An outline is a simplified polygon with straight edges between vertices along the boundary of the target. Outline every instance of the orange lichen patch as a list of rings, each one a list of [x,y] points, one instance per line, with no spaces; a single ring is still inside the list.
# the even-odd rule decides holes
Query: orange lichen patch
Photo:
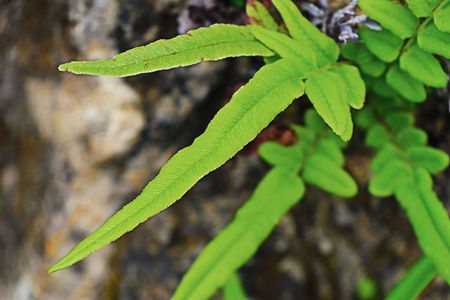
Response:
[[[58,231],[53,234],[46,240],[45,247],[45,253],[47,257],[51,258],[55,258],[58,254],[61,245],[66,239],[67,235],[67,231]]]

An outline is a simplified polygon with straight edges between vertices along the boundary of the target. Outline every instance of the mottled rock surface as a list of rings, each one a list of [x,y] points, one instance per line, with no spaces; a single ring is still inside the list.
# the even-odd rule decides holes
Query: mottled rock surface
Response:
[[[238,86],[246,81],[262,64],[262,60],[243,58],[211,63],[205,62],[195,66],[124,79],[104,77],[78,76],[57,72],[57,65],[70,60],[107,58],[121,51],[161,38],[174,37],[179,29],[177,21],[189,3],[201,2],[178,0],[155,1],[81,0],[68,1],[48,0],[0,0],[0,177],[0,299],[169,299],[182,276],[207,242],[228,223],[267,169],[254,153],[241,155],[200,181],[181,201],[142,225],[116,242],[69,269],[46,276],[47,268],[101,224],[120,207],[135,197],[160,168],[178,149],[191,143]],[[422,253],[404,213],[394,199],[372,199],[367,192],[371,152],[361,147],[362,135],[357,134],[348,152],[347,167],[360,183],[360,194],[349,201],[330,196],[311,187],[306,196],[284,219],[258,252],[240,272],[247,292],[254,299],[356,299],[356,285],[364,277],[371,277],[378,285],[382,297]],[[426,103],[419,118],[420,125],[429,131],[431,143],[448,152],[450,148],[450,123],[447,104],[440,98]],[[450,291],[442,279],[436,278],[421,299],[445,299]],[[446,207],[450,207],[450,175],[448,171],[435,179],[436,189]],[[300,122],[300,113],[309,105],[303,100],[275,122]],[[243,18],[227,4],[223,4],[230,16],[230,21],[240,22]]]

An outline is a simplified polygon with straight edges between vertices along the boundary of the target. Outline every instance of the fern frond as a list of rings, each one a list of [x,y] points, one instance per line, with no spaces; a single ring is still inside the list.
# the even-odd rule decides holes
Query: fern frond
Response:
[[[432,260],[428,257],[424,256],[417,261],[407,272],[404,276],[396,285],[386,298],[386,300],[412,299],[416,299],[419,295],[438,273],[438,272]]]
[[[268,173],[260,183],[249,200],[239,209],[234,220],[208,244],[183,278],[174,295],[172,300],[183,299],[208,299],[219,288],[223,286],[228,278],[255,253],[261,243],[265,240],[272,230],[289,209],[302,198],[305,188],[302,180],[291,170],[280,167],[276,167]]]
[[[430,174],[435,174],[445,169],[449,163],[449,156],[442,151],[426,146],[426,136],[424,132],[413,127],[414,120],[412,115],[403,111],[392,110],[382,114],[373,107],[369,113],[365,113],[366,117],[372,114],[371,123],[364,126],[368,129],[367,141],[369,145],[377,149],[378,153],[372,161],[371,167],[375,175],[369,185],[369,190],[373,195],[384,197],[394,195],[406,212],[423,251],[434,263],[439,272],[446,281],[450,283],[450,219],[445,209],[432,189],[432,180]]]
[[[90,254],[107,245],[149,218],[172,204],[185,194],[197,181],[210,172],[220,166],[239,151],[249,142],[283,110],[296,98],[303,94],[304,86],[297,72],[296,62],[289,60],[281,60],[261,68],[250,81],[235,94],[230,102],[217,113],[203,134],[196,139],[192,145],[180,151],[170,159],[153,181],[149,183],[138,197],[119,211],[51,268],[50,273],[67,267],[85,258]]]
[[[178,36],[169,40],[159,40],[146,46],[137,47],[115,56],[111,59],[95,61],[78,61],[66,63],[59,66],[59,71],[67,71],[77,74],[81,74],[115,76],[121,77],[170,69],[176,67],[192,65],[205,60],[219,60],[227,57],[248,56],[270,56],[274,54],[271,51],[255,39],[253,35],[248,27],[222,24],[217,24],[207,28],[201,28],[190,31],[184,35]]]

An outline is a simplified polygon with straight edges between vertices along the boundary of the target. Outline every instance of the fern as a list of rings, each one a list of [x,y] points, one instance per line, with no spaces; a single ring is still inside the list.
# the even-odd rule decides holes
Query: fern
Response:
[[[359,30],[359,34],[365,46],[357,46],[361,48],[365,47],[375,56],[383,62],[392,63],[386,73],[386,82],[398,93],[405,98],[413,102],[423,102],[426,98],[426,92],[424,84],[433,87],[445,87],[447,80],[447,76],[440,64],[433,54],[438,54],[448,57],[450,37],[445,30],[440,30],[431,23],[445,11],[447,1],[407,1],[412,6],[411,10],[401,4],[388,0],[377,1],[371,0],[360,0],[359,5],[368,16],[381,23],[385,29],[378,31],[363,27]],[[351,49],[357,47],[347,45],[348,50],[343,51],[344,55],[358,63],[364,72],[360,55]],[[366,74],[377,77],[383,75],[383,71],[375,72],[371,69]],[[427,17],[421,23],[416,15]]]
[[[223,286],[228,278],[255,253],[258,247],[288,210],[302,198],[305,189],[303,181],[291,170],[279,166],[268,173],[258,186],[249,200],[237,213],[235,220],[228,225],[213,241],[208,244],[183,278],[172,299],[207,299],[219,288]]]
[[[427,257],[422,257],[412,266],[401,280],[388,295],[385,300],[410,299],[416,299],[421,292],[438,273],[436,268],[432,260]]]
[[[251,197],[237,213],[235,219],[208,244],[183,278],[172,299],[206,299],[213,295],[216,290],[224,285],[227,279],[253,255],[286,212],[302,198],[305,190],[303,180],[338,196],[351,197],[355,195],[357,191],[356,184],[350,175],[342,169],[344,160],[341,150],[342,144],[313,110],[306,113],[307,127],[292,126],[300,141],[293,146],[287,147],[271,142],[264,143],[259,150],[261,157],[274,167],[262,180]]]
[[[58,69],[78,74],[127,76],[192,65],[202,61],[241,56],[263,56],[265,64],[249,82],[235,93],[230,102],[217,113],[202,135],[172,157],[138,197],[120,210],[58,262],[49,269],[49,273],[68,267],[110,243],[179,199],[201,178],[222,165],[248,143],[296,98],[306,93],[314,108],[305,113],[305,126],[291,125],[299,141],[292,146],[283,146],[274,142],[266,142],[259,149],[260,156],[273,167],[260,183],[248,201],[238,212],[235,218],[204,250],[184,277],[173,299],[206,299],[222,287],[225,299],[246,299],[245,293],[236,272],[255,252],[287,211],[303,197],[306,182],[341,197],[353,197],[357,192],[357,184],[344,169],[343,149],[353,133],[352,109],[363,109],[367,90],[372,95],[369,107],[357,114],[357,125],[367,130],[366,144],[378,151],[370,164],[374,175],[369,185],[369,192],[378,197],[395,196],[406,212],[425,254],[390,294],[388,299],[404,299],[416,297],[437,272],[450,284],[450,222],[448,215],[433,190],[431,175],[441,172],[448,166],[449,160],[447,153],[427,146],[427,134],[414,126],[414,117],[408,110],[427,98],[427,87],[439,88],[447,86],[447,75],[435,55],[450,58],[450,0],[406,0],[407,6],[392,0],[359,0],[359,6],[368,16],[383,25],[382,31],[360,26],[358,33],[363,43],[348,43],[340,46],[305,18],[291,0],[272,0],[286,26],[280,26],[263,4],[255,0],[248,0],[246,8],[251,25],[243,26],[219,24],[195,30],[168,40],[161,40],[119,54],[111,59],[88,62],[71,62],[61,65]],[[346,60],[337,61],[340,55]]]
[[[382,111],[376,107],[365,111],[358,116],[358,120],[365,120],[359,124],[367,129],[366,143],[377,150],[377,154],[372,161],[371,168],[375,175],[369,185],[369,190],[373,195],[383,197],[394,195],[406,211],[421,246],[425,253],[435,264],[442,276],[450,283],[450,222],[447,213],[432,189],[432,181],[430,175],[438,173],[445,169],[449,163],[448,155],[442,151],[426,146],[426,135],[420,130],[413,127],[414,119],[412,115],[394,108],[387,110],[388,105],[380,105]],[[377,99],[379,103],[383,103],[381,99]]]
[[[82,259],[118,238],[144,221],[172,204],[181,197],[201,178],[224,163],[255,137],[280,112],[304,92],[303,80],[307,79],[308,95],[318,111],[335,132],[347,140],[351,138],[353,127],[348,103],[360,108],[364,100],[361,91],[362,82],[357,70],[347,68],[337,69],[338,72],[344,72],[352,79],[358,80],[359,92],[355,94],[349,93],[344,80],[339,81],[332,93],[323,98],[317,90],[321,85],[320,78],[338,78],[337,74],[326,70],[339,67],[335,63],[339,54],[339,48],[333,40],[321,33],[301,15],[292,2],[284,0],[273,1],[284,18],[292,38],[282,33],[254,25],[247,27],[220,25],[199,29],[167,41],[162,40],[143,47],[139,47],[118,55],[112,59],[90,62],[73,62],[61,65],[59,69],[79,74],[96,74],[116,76],[124,76],[193,64],[205,59],[213,60],[231,56],[244,55],[273,55],[272,49],[281,59],[262,68],[249,82],[234,95],[230,103],[223,108],[213,119],[204,133],[194,141],[192,145],[178,152],[161,170],[155,179],[151,181],[138,197],[113,216],[50,269],[50,273],[67,267]],[[300,43],[306,43],[312,48],[299,50]],[[259,13],[264,12],[259,5]],[[268,23],[266,15],[264,24]]]
[[[235,273],[229,277],[223,289],[223,296],[224,300],[245,300],[249,297],[247,297],[243,288],[241,282],[237,273]]]
[[[49,270],[51,272],[67,267],[80,260],[97,250],[115,240],[147,219],[166,208],[181,197],[200,179],[205,175],[221,165],[240,150],[260,132],[279,112],[283,110],[296,98],[303,94],[303,85],[297,73],[296,62],[289,60],[281,60],[261,69],[248,84],[239,90],[232,99],[213,119],[203,134],[196,139],[193,144],[177,153],[161,170],[154,180],[150,182],[139,196],[112,217]]]

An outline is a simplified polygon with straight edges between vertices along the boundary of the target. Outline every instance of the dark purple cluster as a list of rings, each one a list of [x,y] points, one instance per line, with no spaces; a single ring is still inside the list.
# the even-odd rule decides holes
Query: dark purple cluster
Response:
[[[213,24],[220,23],[236,24],[240,25],[244,23],[245,16],[244,12],[222,2],[211,0],[203,0],[196,3],[190,4],[183,10],[178,19],[179,24],[178,29],[178,34],[183,34],[190,30],[202,27],[207,27]]]
[[[303,4],[302,7],[311,17],[311,22],[320,28],[325,33],[344,43],[350,41],[358,41],[357,26],[361,24],[376,30],[381,30],[381,27],[378,23],[364,15],[356,15],[355,9],[357,5],[357,0],[352,0],[347,6],[335,11],[331,11],[326,0],[318,0],[317,4],[307,3]]]

